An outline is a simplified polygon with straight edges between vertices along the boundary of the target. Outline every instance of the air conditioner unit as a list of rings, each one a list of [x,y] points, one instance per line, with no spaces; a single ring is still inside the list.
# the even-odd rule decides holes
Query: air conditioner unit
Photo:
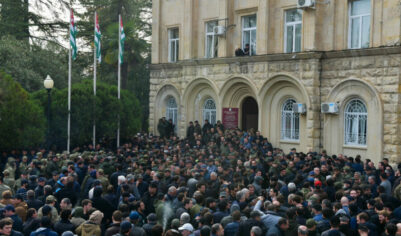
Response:
[[[337,114],[339,112],[338,105],[337,103],[322,103],[321,106],[321,112],[327,114]]]
[[[222,26],[218,25],[220,26],[215,26],[213,29],[214,36],[215,35],[220,36],[225,35],[225,32],[226,30],[224,26]]]
[[[306,108],[306,104],[298,103],[294,103],[293,106],[293,111],[294,113],[298,113],[302,114],[306,113],[307,109]]]
[[[315,1],[313,0],[297,0],[297,4],[298,8],[313,8],[315,5]]]

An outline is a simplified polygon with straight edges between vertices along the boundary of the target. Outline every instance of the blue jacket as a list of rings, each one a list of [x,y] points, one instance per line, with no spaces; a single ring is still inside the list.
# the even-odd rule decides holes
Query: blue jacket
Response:
[[[19,216],[15,214],[9,217],[13,220],[13,224],[12,229],[16,231],[22,232],[23,228],[23,223]]]
[[[267,236],[283,236],[284,234],[276,224],[274,227],[270,227],[266,235]]]
[[[38,229],[30,234],[30,236],[58,236],[58,235],[55,231],[49,230],[51,229],[41,227],[41,228]]]
[[[230,222],[232,223],[227,224],[225,228],[224,229],[224,236],[236,236],[238,232],[239,228],[239,222]]]

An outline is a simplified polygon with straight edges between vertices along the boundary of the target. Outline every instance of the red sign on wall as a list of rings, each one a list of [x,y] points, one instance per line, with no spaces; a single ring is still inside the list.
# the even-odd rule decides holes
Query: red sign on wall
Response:
[[[223,117],[222,122],[225,128],[230,129],[237,128],[238,126],[238,119],[239,109],[237,108],[223,108]]]

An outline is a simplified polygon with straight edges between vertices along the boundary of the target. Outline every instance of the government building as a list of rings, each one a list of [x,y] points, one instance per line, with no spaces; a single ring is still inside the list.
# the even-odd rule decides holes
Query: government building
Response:
[[[330,154],[360,155],[377,163],[383,158],[388,158],[392,163],[401,161],[401,82],[400,78],[401,60],[401,6],[399,0],[153,0],[152,41],[152,59],[150,79],[150,132],[157,134],[158,120],[162,117],[173,120],[178,135],[184,138],[189,121],[197,120],[202,124],[206,118],[212,123],[221,120],[225,126],[259,130],[276,147],[282,148],[285,152],[294,147],[299,151],[320,151],[324,149]]]

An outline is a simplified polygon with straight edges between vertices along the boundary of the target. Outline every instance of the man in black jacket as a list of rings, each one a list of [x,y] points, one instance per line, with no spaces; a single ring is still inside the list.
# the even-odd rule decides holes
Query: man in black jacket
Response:
[[[119,233],[120,229],[120,225],[122,220],[122,212],[118,210],[115,210],[112,216],[112,223],[107,229],[105,233],[105,236],[112,236]]]
[[[263,236],[266,232],[265,227],[263,223],[261,221],[261,213],[257,211],[252,211],[250,215],[250,218],[245,221],[240,223],[239,228],[238,235],[245,236],[250,236],[250,232],[253,226],[257,226],[261,228],[263,232]]]
[[[151,213],[155,213],[155,209],[154,204],[157,199],[158,185],[158,183],[153,181],[149,186],[147,191],[142,198],[142,200],[144,203],[146,208],[145,210],[145,214],[147,215]]]
[[[96,187],[94,190],[94,196],[92,200],[92,203],[93,207],[102,212],[104,215],[102,222],[105,223],[107,223],[111,221],[112,215],[115,209],[114,208],[110,203],[101,196],[102,194],[102,188],[100,187]]]

